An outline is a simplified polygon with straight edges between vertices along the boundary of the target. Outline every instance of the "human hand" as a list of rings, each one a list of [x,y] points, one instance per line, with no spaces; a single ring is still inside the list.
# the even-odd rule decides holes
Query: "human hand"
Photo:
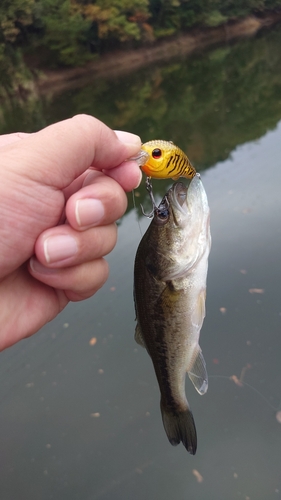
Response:
[[[50,126],[34,134],[12,134],[0,137],[0,305],[0,350],[36,332],[46,323],[51,320],[71,301],[78,301],[90,297],[103,285],[108,276],[108,264],[102,257],[113,249],[117,236],[115,221],[124,214],[127,204],[125,192],[133,189],[140,183],[141,171],[135,162],[122,162],[138,152],[141,145],[139,137],[125,132],[114,132],[95,118],[85,115],[78,115],[73,118]]]

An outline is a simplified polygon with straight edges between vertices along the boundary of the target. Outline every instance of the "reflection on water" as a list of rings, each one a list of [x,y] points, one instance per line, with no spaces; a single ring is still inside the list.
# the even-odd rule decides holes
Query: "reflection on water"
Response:
[[[93,114],[114,128],[123,128],[140,134],[144,142],[153,138],[172,140],[186,151],[194,164],[202,169],[226,158],[236,145],[259,138],[270,128],[274,128],[281,117],[281,101],[280,97],[281,75],[281,25],[268,32],[260,33],[257,38],[243,40],[238,43],[221,46],[216,49],[181,60],[173,60],[170,64],[150,66],[129,76],[96,81],[76,91],[69,91],[57,97],[43,98],[35,104],[28,101],[24,110],[24,104],[16,101],[2,103],[0,117],[0,129],[2,133],[14,130],[35,130],[39,127],[57,120],[82,112]]]
[[[100,87],[88,87],[43,105],[42,114],[46,123],[82,110],[96,114],[113,126],[140,132],[144,141],[157,135],[172,139],[185,149],[199,170],[211,166],[201,174],[211,207],[212,248],[209,261],[207,297],[207,314],[200,338],[210,377],[210,387],[205,397],[199,397],[187,379],[186,388],[198,430],[198,452],[192,458],[182,446],[170,447],[163,429],[159,406],[159,393],[150,359],[134,341],[135,322],[132,289],[134,255],[140,239],[139,221],[143,233],[149,221],[130,210],[122,220],[117,248],[109,257],[111,272],[109,281],[95,297],[81,304],[72,304],[55,320],[33,337],[3,352],[0,357],[0,438],[1,500],[42,499],[69,500],[178,499],[215,500],[278,499],[281,494],[280,462],[281,428],[276,416],[281,397],[280,337],[281,317],[280,287],[281,279],[281,200],[280,196],[281,170],[280,32],[274,31],[263,36],[166,66],[134,75],[125,90],[121,80],[114,87],[105,81]],[[159,196],[164,193],[168,185],[160,182],[155,186]],[[143,201],[145,191],[142,187],[135,202]],[[13,116],[13,129],[22,128]],[[238,384],[244,366],[243,385]]]

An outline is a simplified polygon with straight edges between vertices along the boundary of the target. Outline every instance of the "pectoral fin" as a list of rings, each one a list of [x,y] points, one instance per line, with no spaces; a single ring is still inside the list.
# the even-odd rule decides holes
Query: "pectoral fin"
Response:
[[[135,331],[135,337],[134,335],[135,340],[138,344],[144,348],[146,348],[146,347],[141,330],[139,324],[137,323]]]
[[[206,364],[200,347],[198,346],[197,353],[193,364],[191,368],[188,372],[188,375],[198,393],[201,395],[205,394],[208,388],[208,377],[206,368]]]

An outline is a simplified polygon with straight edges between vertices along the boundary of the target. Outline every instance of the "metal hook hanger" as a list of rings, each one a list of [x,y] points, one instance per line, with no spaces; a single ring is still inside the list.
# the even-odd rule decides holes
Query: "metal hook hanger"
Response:
[[[145,181],[147,191],[148,191],[151,201],[153,207],[151,212],[147,214],[144,210],[142,205],[140,205],[141,207],[142,213],[145,217],[149,218],[153,218],[155,210],[157,210],[157,206],[155,201],[153,193],[153,189],[150,177],[146,177],[146,183]]]

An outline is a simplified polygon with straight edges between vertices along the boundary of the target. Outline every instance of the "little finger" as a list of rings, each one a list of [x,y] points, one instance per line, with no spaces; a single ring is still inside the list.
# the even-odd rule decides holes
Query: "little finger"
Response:
[[[109,270],[108,263],[102,258],[97,259],[79,265],[66,268],[60,268],[56,269],[45,267],[34,257],[30,258],[29,268],[30,274],[39,281],[55,289],[63,290],[68,300],[77,301],[88,298],[98,291],[98,289],[101,288],[108,278]]]

